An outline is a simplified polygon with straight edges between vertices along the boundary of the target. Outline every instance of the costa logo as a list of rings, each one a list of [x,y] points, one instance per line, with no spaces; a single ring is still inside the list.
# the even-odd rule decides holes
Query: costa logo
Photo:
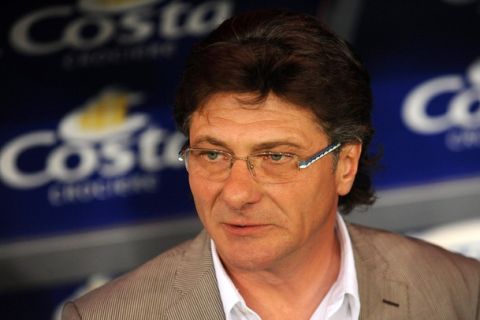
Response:
[[[437,134],[452,129],[457,128],[465,130],[471,130],[480,128],[480,108],[477,107],[480,102],[480,59],[476,59],[467,69],[466,76],[460,75],[450,75],[438,77],[427,81],[414,88],[407,96],[402,107],[402,117],[405,124],[409,129],[417,133],[426,135]],[[446,105],[434,100],[440,100],[443,98],[449,98]]]
[[[158,0],[80,0],[76,6],[54,6],[40,9],[29,13],[19,19],[12,27],[10,31],[10,44],[19,52],[29,55],[44,55],[53,54],[65,49],[82,50],[94,49],[112,43],[122,46],[129,46],[145,42],[158,37],[167,40],[174,40],[187,36],[197,36],[206,34],[231,15],[233,8],[233,3],[227,0],[219,1],[208,1],[195,5],[179,1],[173,1],[158,8],[151,7],[162,1]],[[59,31],[52,32],[52,26]]]
[[[84,181],[94,175],[107,179],[124,176],[137,167],[144,173],[153,173],[163,169],[181,167],[177,159],[177,152],[184,143],[184,136],[177,132],[169,132],[152,124],[148,115],[140,112],[128,114],[127,109],[141,102],[142,96],[138,94],[116,89],[108,88],[65,117],[61,120],[57,131],[43,130],[26,133],[13,139],[0,149],[0,179],[9,187],[19,189],[31,189],[43,186],[51,182],[57,182],[69,184]],[[34,159],[37,165],[34,171],[22,168],[20,159],[27,157],[32,150],[44,150],[44,158]]]

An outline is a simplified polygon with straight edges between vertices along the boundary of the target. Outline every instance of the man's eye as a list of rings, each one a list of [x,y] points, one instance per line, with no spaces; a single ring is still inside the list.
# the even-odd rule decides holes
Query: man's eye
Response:
[[[271,160],[275,161],[277,162],[283,160],[285,158],[284,154],[278,153],[273,153],[269,154],[270,161]]]
[[[284,153],[280,153],[271,152],[264,154],[264,159],[272,163],[281,164],[281,163],[285,163],[292,159],[292,155]]]
[[[203,151],[201,154],[202,157],[206,157],[209,160],[217,160],[219,158],[220,154],[219,152],[210,150],[208,151]]]

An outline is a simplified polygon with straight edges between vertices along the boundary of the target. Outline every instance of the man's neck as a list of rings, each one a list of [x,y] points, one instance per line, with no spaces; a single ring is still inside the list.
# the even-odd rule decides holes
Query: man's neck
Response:
[[[324,237],[317,247],[307,251],[303,256],[290,259],[291,263],[284,263],[273,269],[257,271],[237,270],[224,266],[230,277],[249,307],[257,312],[263,320],[280,318],[297,319],[308,319],[328,292],[337,279],[340,266],[340,244],[334,229],[328,237]]]

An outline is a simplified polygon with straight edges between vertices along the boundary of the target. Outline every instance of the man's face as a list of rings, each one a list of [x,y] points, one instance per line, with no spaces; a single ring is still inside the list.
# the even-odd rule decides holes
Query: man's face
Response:
[[[201,176],[190,174],[189,180],[198,214],[206,229],[215,242],[220,256],[227,267],[248,270],[265,270],[278,267],[285,263],[308,261],[312,254],[322,252],[322,246],[333,238],[338,195],[347,193],[354,179],[345,179],[344,156],[340,155],[339,166],[334,171],[334,159],[331,153],[305,169],[299,170],[297,177],[290,182],[273,184],[256,181],[249,171],[245,161],[239,160],[234,162],[228,178],[223,181],[213,181]],[[193,114],[190,129],[190,147],[209,148],[230,152],[242,158],[252,153],[266,151],[289,152],[297,155],[304,160],[328,145],[328,139],[312,113],[271,95],[259,105],[245,105],[240,100],[253,96],[227,93],[212,95],[201,109]],[[357,158],[350,161],[355,172]]]

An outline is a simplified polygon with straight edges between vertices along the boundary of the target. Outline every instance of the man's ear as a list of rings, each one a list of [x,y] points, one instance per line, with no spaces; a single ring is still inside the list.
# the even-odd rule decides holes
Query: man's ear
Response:
[[[350,190],[352,186],[358,169],[358,165],[360,157],[362,150],[362,145],[359,141],[358,143],[353,143],[345,144],[342,148],[339,154],[335,173],[336,175],[336,181],[337,191],[338,195],[346,195]]]

